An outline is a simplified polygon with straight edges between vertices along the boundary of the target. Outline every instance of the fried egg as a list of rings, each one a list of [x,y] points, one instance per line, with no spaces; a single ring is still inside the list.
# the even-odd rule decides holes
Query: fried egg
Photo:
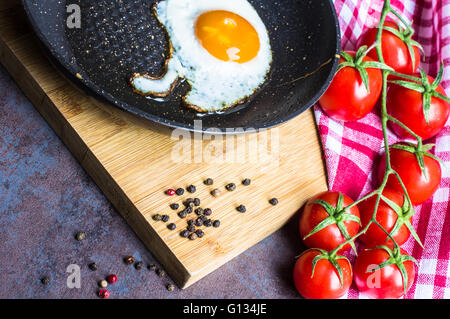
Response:
[[[155,5],[154,13],[167,32],[171,50],[171,54],[168,60],[163,74],[159,77],[152,77],[146,74],[135,74],[131,77],[130,82],[135,92],[149,97],[167,97],[179,81],[183,80],[189,83],[190,89],[183,98],[184,104],[198,111],[205,112],[216,112],[246,101],[250,97],[264,84],[270,71],[272,60],[272,54],[269,36],[266,27],[256,11],[247,0],[162,0]]]

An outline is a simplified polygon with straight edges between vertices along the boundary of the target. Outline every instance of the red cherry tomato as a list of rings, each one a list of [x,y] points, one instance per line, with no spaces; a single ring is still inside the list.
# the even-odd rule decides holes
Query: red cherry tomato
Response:
[[[388,113],[400,121],[423,139],[428,139],[438,134],[442,129],[446,123],[450,114],[450,104],[439,98],[431,96],[431,103],[428,115],[428,124],[425,118],[423,107],[423,97],[422,93],[394,84],[389,87],[386,104]],[[396,134],[402,138],[411,138],[412,136],[403,128],[392,122],[391,127]],[[440,84],[436,89],[437,92],[445,96],[445,92]],[[431,83],[435,80],[428,75],[428,81]]]
[[[395,263],[382,268],[379,268],[372,272],[370,270],[391,258],[388,252],[380,247],[375,249],[362,251],[357,257],[354,265],[355,279],[355,283],[359,290],[366,295],[372,298],[383,299],[399,298],[405,295],[404,284],[404,279],[399,268]],[[407,275],[407,280],[406,291],[410,289],[415,279],[414,261],[406,260],[399,263],[403,265]],[[410,257],[402,248],[400,250],[401,255]]]
[[[415,206],[421,204],[430,198],[436,191],[441,181],[442,174],[440,164],[437,160],[428,156],[423,156],[425,170],[425,174],[423,173],[415,154],[404,150],[394,148],[390,147],[390,159],[392,168],[399,174],[406,188],[412,202]],[[388,180],[387,187],[403,192],[403,188],[397,178],[393,175],[391,175]],[[385,155],[383,155],[378,170],[378,178],[381,183],[385,173]]]
[[[342,270],[343,279],[342,284],[339,277],[339,273],[329,260],[325,259],[319,260],[315,266],[314,275],[312,272],[312,262],[315,257],[322,254],[319,250],[313,249],[309,249],[300,255],[294,267],[293,274],[293,278],[295,286],[298,291],[304,298],[311,299],[335,299],[344,296],[351,284],[353,275],[350,263],[345,259],[337,259],[337,262]]]
[[[398,214],[382,199],[380,199],[376,215],[376,220],[386,231],[391,232],[398,219]],[[372,223],[365,234],[361,235],[360,238],[366,245],[381,245],[392,242],[390,238],[387,242],[388,237],[384,231],[376,224]],[[366,227],[373,215],[377,199],[377,195],[375,195],[360,203],[359,206],[361,216],[362,228]],[[396,204],[400,207],[404,205],[405,198],[403,194],[395,190],[386,189],[382,192],[384,196]],[[410,231],[403,223],[401,226],[393,235],[394,240],[400,245],[406,242],[410,235]]]
[[[356,68],[347,66],[338,71],[334,77],[328,89],[319,100],[320,105],[326,114],[335,120],[348,121],[355,121],[364,117],[371,111],[377,102],[382,90],[382,74],[379,68],[365,68],[368,74],[369,92],[367,91],[360,74]],[[362,61],[374,61],[372,58],[365,56]],[[352,56],[356,53],[349,51],[348,53]],[[341,58],[340,63],[345,62],[345,59]]]
[[[300,219],[299,226],[300,234],[302,239],[312,232],[314,228],[327,218],[334,222],[310,236],[304,239],[304,243],[307,247],[314,248],[320,248],[329,251],[333,250],[346,240],[338,226],[338,221],[345,228],[349,236],[348,238],[356,235],[360,227],[358,221],[346,218],[345,216],[351,215],[359,219],[359,210],[356,205],[344,212],[339,212],[339,209],[336,209],[338,203],[339,193],[337,192],[326,191],[315,196],[309,200],[305,207]],[[330,213],[321,205],[314,202],[319,200],[327,202],[334,208]],[[353,200],[342,193],[342,206],[344,207],[353,203]],[[350,245],[346,244],[340,251],[349,249]]]
[[[420,63],[420,52],[417,46],[413,46],[415,58],[414,67],[412,62],[411,55],[405,42],[396,35],[389,31],[383,30],[381,41],[383,58],[385,63],[386,64],[391,67],[397,72],[405,74],[411,74],[416,72]],[[369,28],[363,35],[360,41],[360,45],[372,46],[375,42],[378,28]],[[385,27],[390,27],[394,29],[399,30],[397,23],[390,21],[386,21],[384,24]],[[378,61],[378,57],[376,49],[372,49],[367,55]]]

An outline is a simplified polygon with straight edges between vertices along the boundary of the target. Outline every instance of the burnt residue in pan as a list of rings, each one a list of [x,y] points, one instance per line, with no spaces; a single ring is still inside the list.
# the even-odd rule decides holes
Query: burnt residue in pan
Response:
[[[67,0],[67,4],[75,3],[81,7],[82,19],[80,29],[65,29],[74,57],[74,61],[82,71],[82,76],[97,89],[101,89],[109,99],[124,108],[131,106],[134,113],[167,125],[178,127],[191,128],[195,119],[202,119],[203,130],[211,127],[222,128],[248,127],[257,128],[274,126],[304,111],[318,95],[330,78],[331,69],[335,68],[335,63],[326,64],[320,70],[305,78],[301,77],[314,71],[326,61],[335,61],[339,38],[335,17],[329,0],[300,1],[294,0],[273,1],[261,0],[250,0],[264,22],[269,33],[273,54],[273,63],[270,77],[264,86],[250,102],[227,111],[222,114],[209,114],[199,117],[198,113],[181,105],[181,96],[185,94],[188,88],[186,83],[179,85],[171,95],[162,101],[156,101],[137,94],[130,88],[128,80],[133,73],[147,73],[153,76],[160,76],[164,69],[164,65],[169,53],[169,46],[166,33],[155,17],[151,13],[151,6],[157,1],[151,0]]]

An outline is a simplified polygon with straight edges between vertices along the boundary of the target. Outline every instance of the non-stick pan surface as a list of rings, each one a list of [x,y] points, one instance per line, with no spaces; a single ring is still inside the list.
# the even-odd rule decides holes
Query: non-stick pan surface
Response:
[[[155,0],[23,0],[24,7],[37,34],[52,56],[75,83],[95,96],[104,99],[125,110],[158,123],[172,127],[193,130],[194,120],[202,120],[202,130],[217,128],[224,132],[229,128],[269,128],[284,122],[298,115],[314,104],[329,85],[337,66],[340,43],[340,33],[337,17],[331,0],[248,0],[258,12],[269,33],[273,54],[273,62],[270,77],[258,94],[247,103],[228,110],[221,114],[202,114],[182,106],[180,97],[187,88],[181,85],[172,97],[162,102],[148,99],[133,92],[128,83],[129,76],[135,72],[157,75],[161,73],[168,46],[164,31],[151,13],[150,9]],[[67,28],[67,19],[71,13],[66,13],[69,4],[77,4],[81,9],[81,28]]]

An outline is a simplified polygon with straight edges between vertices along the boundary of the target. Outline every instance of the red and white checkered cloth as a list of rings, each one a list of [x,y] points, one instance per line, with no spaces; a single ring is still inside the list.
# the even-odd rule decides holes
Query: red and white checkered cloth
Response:
[[[444,129],[438,136],[426,141],[437,145],[432,151],[441,158],[446,165],[443,169],[441,185],[432,198],[416,208],[416,214],[413,219],[413,225],[425,247],[424,251],[411,237],[402,247],[418,260],[419,267],[415,282],[405,298],[450,298],[450,265],[449,261],[450,243],[450,120]],[[328,182],[331,190],[342,191],[354,199],[362,197],[377,186],[372,174],[374,167],[374,162],[382,151],[383,145],[380,117],[374,112],[357,122],[347,123],[334,121],[328,117],[316,105],[315,114],[324,148],[328,171]],[[415,38],[424,48],[426,56],[421,66],[430,76],[435,76],[442,60],[445,65],[444,78],[442,85],[450,97],[450,0],[391,0],[391,4],[408,21],[413,21],[413,26],[416,31]],[[340,23],[342,38],[342,46],[344,50],[354,50],[357,40],[366,28],[377,25],[383,4],[383,0],[334,0]],[[353,285],[346,298],[365,298]],[[397,142],[398,138],[390,132],[389,144]]]

